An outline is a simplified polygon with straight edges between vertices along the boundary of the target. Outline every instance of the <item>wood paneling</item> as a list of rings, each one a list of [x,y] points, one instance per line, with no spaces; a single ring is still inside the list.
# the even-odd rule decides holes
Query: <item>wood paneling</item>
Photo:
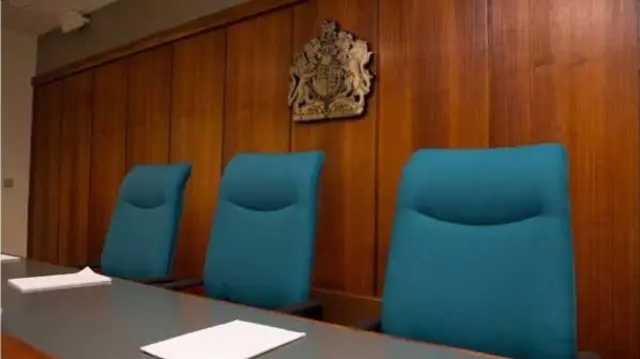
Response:
[[[166,45],[134,55],[130,58],[129,73],[128,127],[127,138],[127,165],[129,169],[134,164],[157,163],[167,163],[169,151],[169,126],[171,99],[172,45]]]
[[[292,146],[294,151],[323,150],[326,156],[321,178],[321,194],[315,262],[314,283],[317,287],[364,295],[374,295],[376,237],[375,214],[376,141],[377,117],[377,97],[375,93],[369,98],[367,114],[361,119],[301,124],[294,125],[292,132]],[[320,36],[322,23],[327,19],[335,20],[344,28],[370,44],[372,51],[377,52],[377,7],[368,0],[345,1],[341,0],[309,1],[296,7],[294,13],[294,50],[299,53],[311,38]]]
[[[405,163],[416,149],[430,147],[486,147],[489,143],[489,76],[487,0],[458,0],[408,1],[380,0],[379,98],[378,189],[378,272],[377,291],[381,294],[400,174]]]
[[[323,304],[323,319],[329,322],[347,326],[356,327],[366,320],[373,320],[380,317],[382,304],[380,298],[371,296],[361,296],[343,292],[321,289],[314,289],[312,292],[312,298]]]
[[[62,123],[63,91],[62,81],[57,81],[42,86],[36,89],[32,141],[32,152],[30,204],[29,237],[28,253],[31,258],[51,262],[56,262],[58,258],[58,223],[60,159],[60,136]]]
[[[192,164],[192,173],[186,190],[181,229],[178,245],[175,267],[176,274],[180,276],[198,276],[202,273],[213,213],[215,206],[222,167],[222,147],[224,104],[224,85],[226,57],[225,30],[218,30],[177,42],[174,48],[172,94],[171,139],[171,162],[188,162]]]
[[[64,89],[62,128],[61,137],[61,159],[59,193],[60,199],[58,227],[58,264],[71,265],[83,264],[87,262],[87,245],[91,150],[93,86],[93,71],[87,71],[66,78],[63,83]]]
[[[268,151],[277,152],[287,152],[290,147],[290,114],[286,99],[288,92],[288,71],[292,57],[291,39],[292,35],[292,10],[288,8],[230,26],[227,31],[226,104],[224,134],[223,160],[225,164],[238,152]]]
[[[53,359],[53,357],[49,355],[39,351],[33,347],[22,341],[10,335],[5,332],[3,332],[1,336],[2,343],[1,348],[1,353],[0,357],[5,358],[37,359]]]
[[[91,154],[91,174],[88,249],[88,264],[98,264],[111,218],[116,202],[119,188],[125,174],[126,166],[126,142],[128,91],[128,60],[120,60],[95,69],[94,88],[92,145]]]
[[[568,147],[570,162],[573,229],[578,284],[579,334],[580,347],[597,351],[605,358],[640,358],[638,322],[640,298],[638,294],[639,262],[639,184],[637,79],[635,2],[631,0],[600,1],[596,0],[575,1],[529,0],[523,1],[493,0],[492,24],[492,110],[491,145],[507,145],[546,141],[561,141]]]

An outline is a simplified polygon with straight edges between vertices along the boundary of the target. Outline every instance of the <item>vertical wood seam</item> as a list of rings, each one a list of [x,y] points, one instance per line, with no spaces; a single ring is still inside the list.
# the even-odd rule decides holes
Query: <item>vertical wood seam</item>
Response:
[[[373,234],[374,238],[373,249],[373,256],[372,295],[378,295],[378,286],[382,284],[379,274],[378,258],[379,254],[379,215],[379,172],[380,166],[379,135],[380,113],[379,89],[380,63],[380,55],[375,58],[375,68],[377,78],[375,79],[376,85],[373,87],[376,107],[375,126],[374,133],[374,179],[374,201]],[[380,0],[375,1],[376,10],[375,12],[376,36],[376,42],[374,51],[380,52]]]
[[[486,34],[487,56],[487,89],[488,93],[487,100],[487,133],[487,147],[489,148],[493,147],[494,135],[492,130],[493,114],[493,108],[494,88],[493,81],[494,77],[493,68],[494,57],[493,30],[494,23],[493,22],[493,0],[487,0],[486,11]]]
[[[126,69],[127,73],[126,84],[127,97],[126,110],[125,137],[125,174],[128,172],[131,165],[131,157],[130,153],[131,149],[131,136],[130,132],[131,118],[131,102],[130,98],[131,94],[131,71],[133,60],[133,56],[129,56],[126,60]]]
[[[221,155],[222,159],[221,164],[221,178],[223,176],[227,161],[227,152],[226,148],[227,144],[228,118],[228,113],[230,102],[228,81],[229,75],[229,32],[230,26],[225,28],[225,55],[224,53],[225,61],[223,93],[223,115],[222,138],[222,142]]]
[[[32,116],[30,139],[30,147],[29,182],[29,189],[27,201],[28,205],[27,239],[26,256],[30,259],[33,255],[33,225],[34,197],[33,193],[35,186],[35,170],[34,172],[36,157],[36,151],[38,146],[36,143],[37,135],[36,133],[38,125],[37,115],[39,111],[38,100],[38,92],[42,90],[42,86],[32,86],[32,111],[31,118]]]
[[[130,145],[129,142],[129,138],[130,114],[129,108],[130,106],[130,97],[131,93],[130,89],[131,79],[130,81],[131,67],[131,56],[125,59],[125,73],[126,71],[125,80],[125,89],[126,93],[125,100],[126,101],[124,106],[125,110],[124,129],[124,161],[123,175],[126,176],[128,172],[129,164],[128,154]]]
[[[168,106],[167,125],[166,144],[167,148],[165,160],[165,164],[170,164],[172,156],[171,155],[172,147],[171,134],[173,114],[173,94],[174,70],[175,43],[171,43],[168,45],[169,59],[169,69],[168,84],[169,102]]]
[[[633,9],[635,10],[635,25],[634,29],[636,49],[635,48],[634,56],[636,67],[640,59],[638,53],[638,44],[640,44],[640,26],[639,22],[640,12],[640,4],[635,0]],[[638,332],[640,325],[640,318],[637,317],[630,320],[635,320],[636,337],[632,339],[630,351],[632,355],[635,351],[636,355],[640,354],[640,332]],[[640,285],[637,280],[632,282],[632,286],[636,286],[632,290],[632,296],[635,296],[636,303],[630,303],[635,306],[636,313],[640,313],[640,296],[638,295],[640,291]],[[638,105],[638,99],[640,96],[640,91],[637,90],[640,88],[640,83],[638,80],[640,77],[640,72],[635,71],[636,77],[636,126],[640,120],[640,108]],[[636,222],[635,250],[640,252],[640,239],[638,238],[640,231],[640,212]],[[638,261],[636,256],[635,271],[636,274],[640,273],[640,261]],[[636,148],[637,153],[640,154],[640,141],[638,141]],[[640,203],[640,191],[637,191],[639,195],[636,200]],[[639,154],[637,164],[640,168],[640,156]],[[631,334],[633,334],[633,328],[634,324],[632,323]],[[636,181],[636,186],[640,186],[637,182]]]
[[[60,208],[61,203],[60,198],[59,188],[61,184],[62,170],[61,172],[62,156],[62,133],[64,126],[64,97],[66,93],[66,84],[69,78],[66,78],[60,82],[61,86],[61,93],[59,111],[59,117],[57,135],[58,135],[57,166],[57,176],[58,178],[56,191],[58,192],[57,203],[56,219],[55,224],[56,228],[54,232],[55,234],[55,249],[56,247],[54,263],[58,264],[60,256],[59,249],[59,230]]]
[[[289,8],[290,14],[290,54],[292,58],[290,61],[293,61],[293,57],[295,56],[295,14],[296,14],[294,5],[293,7]],[[292,114],[292,110],[290,106],[288,106],[288,110],[289,116],[287,120],[289,133],[288,134],[288,152],[291,153],[294,151],[294,147],[293,143],[294,139],[294,123]]]
[[[92,207],[92,187],[93,173],[92,169],[93,161],[93,149],[94,127],[95,109],[96,89],[95,87],[96,83],[95,79],[96,75],[96,71],[92,68],[91,73],[91,87],[90,85],[91,92],[90,107],[91,105],[90,114],[90,142],[89,146],[88,181],[88,187],[87,205],[86,209],[88,214],[86,222],[85,245],[85,250],[83,263],[94,264],[90,262],[90,247],[89,241],[96,240],[90,234],[91,230],[90,223],[91,223],[91,219],[90,215]]]
[[[636,68],[640,58],[638,54],[640,41],[640,26],[639,22],[640,12],[640,4],[638,1],[634,1],[635,21],[634,33],[636,48],[634,53],[634,57]],[[640,318],[637,317],[630,320],[635,320],[636,337],[632,339],[630,351],[630,354],[640,354],[640,332],[638,332],[640,325]],[[632,279],[632,283],[631,285],[636,287],[631,289],[632,297],[635,296],[636,303],[630,303],[635,306],[636,313],[640,313],[640,296],[638,295],[640,291],[640,284]],[[640,96],[640,80],[640,72],[635,71],[636,79],[636,126],[640,121],[640,108],[638,105],[638,99]],[[636,222],[635,250],[640,252],[640,240],[638,237],[640,233],[640,212]],[[635,274],[640,273],[640,261],[638,261],[636,256],[635,270]],[[636,148],[637,153],[640,154],[640,141],[638,141]],[[637,191],[639,195],[636,200],[640,203],[640,191]],[[634,323],[631,323],[632,328],[630,328],[633,336]],[[638,155],[638,162],[637,164],[640,168],[640,155]],[[636,186],[640,186],[637,182],[636,181]]]
[[[95,113],[96,115],[95,105],[97,97],[97,82],[96,80],[98,68],[90,70],[93,71],[92,91],[91,112],[92,124],[90,134],[90,139],[89,172],[89,181],[88,210],[90,214],[93,206],[93,200],[94,186],[93,182],[94,150],[94,145],[96,136],[95,131]],[[87,245],[86,250],[87,250],[85,263],[89,265],[95,265],[98,263],[93,263],[91,253],[92,246],[90,245],[90,241],[97,240],[94,238],[93,223],[91,219],[91,215],[89,215],[87,222]]]
[[[228,64],[228,45],[229,41],[228,36],[228,27],[224,27],[222,31],[224,36],[224,62],[222,92],[222,116],[220,130],[220,138],[221,142],[220,153],[220,172],[219,185],[225,168],[225,144],[227,124],[227,117],[228,103],[227,94]],[[216,208],[214,211],[218,208],[216,203]],[[214,214],[211,214],[213,219]]]

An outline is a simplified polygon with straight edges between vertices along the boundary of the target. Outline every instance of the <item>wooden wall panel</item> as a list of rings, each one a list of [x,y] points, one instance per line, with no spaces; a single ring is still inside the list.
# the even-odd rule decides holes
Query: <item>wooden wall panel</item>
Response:
[[[169,151],[169,128],[171,97],[172,45],[169,44],[134,55],[130,58],[129,71],[128,129],[127,136],[127,165],[129,169],[133,164],[153,163],[167,163]]]
[[[91,174],[88,249],[88,263],[98,265],[111,217],[116,203],[119,188],[125,175],[126,165],[126,145],[128,90],[128,60],[120,60],[95,69],[94,83],[93,126],[91,157]]]
[[[190,179],[186,190],[181,229],[176,256],[175,271],[178,276],[198,276],[202,274],[206,249],[208,245],[213,213],[215,206],[222,167],[222,149],[224,102],[224,89],[226,54],[226,33],[224,29],[207,33],[177,42],[174,47],[171,130],[170,139],[171,147],[170,162],[188,162],[193,165]]]
[[[489,145],[489,76],[487,0],[467,0],[399,1],[391,0],[380,0],[379,91],[378,192],[378,272],[377,291],[381,294],[400,173],[412,153],[418,148],[433,147],[485,147]]]
[[[32,150],[30,208],[28,253],[30,258],[56,263],[58,257],[58,226],[60,149],[60,137],[62,121],[62,109],[63,87],[62,80],[39,86],[35,92],[35,101],[32,143]]]
[[[288,72],[292,59],[292,10],[287,8],[230,26],[227,31],[226,109],[225,114],[223,160],[225,164],[238,152],[268,151],[285,152],[290,149],[290,112],[287,105],[288,83],[289,77]]]
[[[493,60],[491,144],[496,146],[548,141],[561,141],[568,147],[570,163],[573,228],[578,286],[579,332],[580,347],[595,350],[605,358],[640,358],[639,337],[638,287],[640,242],[639,237],[639,157],[636,40],[636,13],[634,0],[617,0],[611,1],[493,0],[492,16],[494,25],[491,33]]]
[[[87,263],[88,221],[90,175],[93,91],[93,71],[87,71],[65,78],[63,84],[64,88],[62,128],[61,137],[61,157],[59,194],[60,198],[58,229],[58,263],[65,265],[79,265]]]
[[[340,291],[336,291],[314,288],[310,297],[323,304],[323,320],[329,322],[352,327],[356,327],[365,321],[369,321],[373,318],[380,318],[382,302],[379,297],[357,295]]]
[[[5,331],[1,333],[2,346],[0,349],[0,356],[6,358],[40,359],[54,359],[53,357],[33,347],[27,343],[17,338],[10,335]]]
[[[369,99],[367,115],[360,119],[302,124],[295,124],[292,131],[293,151],[325,150],[326,158],[321,177],[321,194],[315,262],[314,283],[316,287],[364,295],[373,295],[375,286],[375,240],[376,236],[375,219],[376,136],[377,124],[377,96],[375,92]],[[377,7],[369,0],[315,0],[296,6],[294,13],[294,51],[300,52],[310,39],[320,35],[323,22],[327,19],[335,20],[344,28],[370,44],[372,51],[377,52]]]

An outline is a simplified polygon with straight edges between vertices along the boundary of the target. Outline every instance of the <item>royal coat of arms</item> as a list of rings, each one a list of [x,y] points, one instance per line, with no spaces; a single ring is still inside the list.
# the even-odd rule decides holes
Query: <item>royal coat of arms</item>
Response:
[[[372,54],[368,48],[366,41],[354,39],[353,34],[337,29],[336,22],[325,22],[322,28],[322,34],[319,38],[315,38],[305,45],[303,53],[295,54],[294,63],[290,70],[291,83],[288,101],[293,113],[293,120],[299,122],[354,117],[364,113],[366,105],[366,97],[371,92],[372,76],[368,69]]]

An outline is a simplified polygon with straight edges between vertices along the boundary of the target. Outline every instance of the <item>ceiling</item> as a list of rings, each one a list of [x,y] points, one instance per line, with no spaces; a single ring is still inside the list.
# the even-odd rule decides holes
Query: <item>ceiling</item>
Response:
[[[119,0],[2,0],[2,28],[5,29],[29,34],[38,35],[45,33],[57,27],[59,23],[59,17],[63,14],[69,11],[77,11],[84,14],[90,13],[106,5]]]

